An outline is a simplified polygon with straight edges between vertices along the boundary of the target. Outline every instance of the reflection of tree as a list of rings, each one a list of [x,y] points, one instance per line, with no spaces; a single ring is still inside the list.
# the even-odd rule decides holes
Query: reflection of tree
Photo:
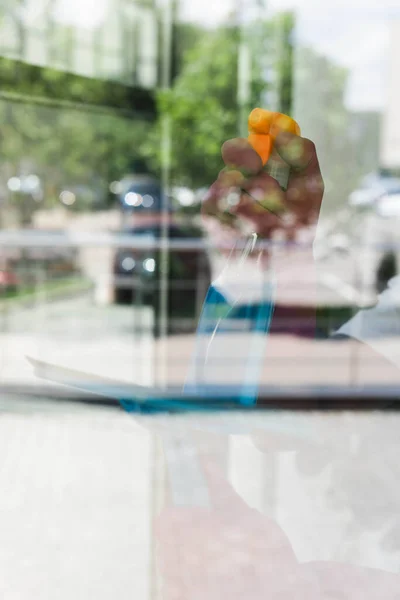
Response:
[[[160,93],[158,97],[158,107],[160,116],[170,115],[172,123],[171,157],[172,163],[172,176],[175,181],[191,186],[200,187],[208,184],[214,179],[216,171],[221,164],[220,149],[223,142],[237,134],[238,112],[237,92],[239,29],[235,23],[215,30],[199,30],[195,33],[193,27],[184,26],[178,30],[178,47],[187,48],[185,59],[180,59],[181,71],[175,79],[173,87],[170,91]],[[266,85],[262,70],[266,67],[266,49],[259,47],[253,65],[251,99],[251,106],[258,105]],[[158,165],[161,158],[159,154],[161,127],[157,127],[147,145],[147,153]]]
[[[141,156],[141,148],[147,127],[142,117],[154,119],[154,102],[150,93],[145,90],[132,88],[117,82],[86,78],[66,72],[0,57],[0,77],[2,84],[0,107],[0,161],[1,210],[13,213],[17,220],[29,224],[32,214],[37,208],[57,203],[60,190],[78,186],[97,191],[98,205],[106,206],[111,197],[108,192],[109,183],[124,176],[135,159]],[[36,58],[25,53],[26,39],[31,38],[41,45],[48,65],[55,62],[62,68],[73,70],[72,57],[79,56],[80,47],[76,44],[75,33],[70,26],[55,24],[53,16],[54,0],[48,0],[47,9],[34,23],[26,19],[27,0],[16,2],[2,2],[0,9],[0,27],[11,25],[11,33],[2,40],[0,54],[21,58],[28,61]],[[7,193],[7,182],[10,177],[18,177],[25,169],[26,164],[30,165],[31,172],[40,177],[44,190],[43,202],[39,205],[29,196],[15,192]],[[78,196],[74,209],[92,208],[91,199],[93,192]],[[94,36],[93,54],[99,53],[105,42],[104,34],[102,38]],[[122,117],[103,107],[115,107],[124,111]],[[77,104],[72,105],[64,100]]]
[[[181,74],[176,78],[173,90],[159,93],[158,106],[160,116],[168,114],[172,121],[171,159],[172,163],[172,177],[184,184],[200,186],[212,180],[220,163],[220,147],[222,141],[235,135],[237,119],[236,88],[237,72],[237,31],[233,28],[224,28],[216,31],[204,32],[204,36],[188,54]],[[147,150],[149,157],[154,158],[159,162],[161,157],[157,156],[160,145],[161,125],[153,134]]]
[[[32,104],[14,103],[3,101],[0,105],[0,135],[1,145],[0,152],[1,160],[0,175],[4,186],[9,176],[19,176],[24,164],[28,162],[31,166],[32,172],[41,178],[45,193],[42,205],[48,207],[59,202],[58,195],[64,189],[79,185],[98,190],[100,205],[106,206],[109,182],[120,178],[128,172],[133,159],[140,155],[140,149],[146,130],[146,124],[119,117],[111,113],[100,113],[91,111],[49,107]],[[24,221],[28,219],[26,205],[28,201],[31,213],[39,207],[32,199],[24,198]],[[78,197],[75,210],[92,208],[85,201],[90,195]],[[17,209],[22,206],[21,198],[13,194],[10,200]]]
[[[271,22],[270,27],[276,30],[276,33],[279,37],[279,48],[276,54],[276,61],[273,65],[277,82],[278,110],[286,114],[290,114],[293,108],[293,98],[294,50],[295,15],[291,12],[284,12],[277,15],[275,19]]]
[[[273,101],[283,113],[295,110],[305,136],[315,141],[324,175],[327,180],[327,202],[335,203],[346,198],[359,179],[360,171],[351,160],[356,151],[356,143],[351,131],[351,117],[344,105],[347,72],[313,50],[305,48],[296,48],[295,65],[293,49],[294,16],[291,12],[279,14],[269,21],[257,24],[257,35],[248,41],[252,56],[252,74],[251,107]],[[214,30],[202,30],[202,36],[193,35],[193,47],[188,49],[181,70],[170,91],[159,94],[158,105],[160,115],[169,115],[172,122],[172,178],[184,184],[201,187],[208,185],[221,165],[220,148],[225,140],[236,135],[238,118],[237,87],[238,29],[234,25]],[[147,146],[147,153],[156,162],[161,137],[160,128],[156,129]],[[191,29],[185,28],[182,35],[182,46],[189,47],[188,37]],[[278,96],[274,99],[270,96],[273,91]]]

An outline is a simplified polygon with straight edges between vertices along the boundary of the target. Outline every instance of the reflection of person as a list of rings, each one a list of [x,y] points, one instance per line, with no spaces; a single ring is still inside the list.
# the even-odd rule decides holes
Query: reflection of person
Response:
[[[232,235],[240,222],[245,221],[263,238],[271,238],[277,233],[289,240],[294,240],[299,232],[307,230],[312,233],[318,219],[324,191],[324,186],[315,146],[311,141],[283,131],[276,139],[275,150],[291,169],[287,190],[283,191],[277,182],[263,170],[260,157],[245,139],[236,139],[226,142],[222,149],[222,156],[226,166],[208,192],[203,205],[203,215],[214,223],[209,229],[216,243],[221,239],[221,227]],[[316,331],[315,315],[317,302],[312,248],[310,243],[310,250],[298,252],[299,257],[298,270],[310,284],[306,290],[308,309],[301,309],[297,306],[288,309],[280,305],[276,306],[270,332],[300,333],[314,339]],[[400,375],[392,363],[396,361],[377,344],[371,342],[373,336],[369,335],[371,327],[376,334],[376,327],[382,332],[382,299],[377,310],[363,312],[341,329],[340,336],[362,343],[363,360],[366,364],[371,361],[378,370],[381,364],[386,373],[397,379]],[[239,200],[232,205],[226,204],[230,191],[235,188],[241,190]],[[279,270],[275,273],[279,289],[281,275]],[[301,331],[296,330],[292,323],[301,323]],[[388,322],[386,313],[386,327],[391,326]],[[400,354],[396,364],[400,366]],[[386,291],[383,303],[388,295]]]
[[[298,561],[289,539],[275,521],[250,508],[233,489],[216,467],[203,457],[202,464],[212,502],[212,508],[175,507],[168,503],[158,518],[155,531],[158,543],[158,554],[160,571],[162,578],[162,600],[212,600],[223,597],[238,599],[249,598],[256,600],[272,599],[289,600],[296,598],[315,600],[339,598],[355,600],[365,600],[383,597],[387,600],[394,600],[400,597],[400,577],[392,573],[338,562],[318,561],[303,563]],[[308,454],[312,458],[316,449],[310,447]]]

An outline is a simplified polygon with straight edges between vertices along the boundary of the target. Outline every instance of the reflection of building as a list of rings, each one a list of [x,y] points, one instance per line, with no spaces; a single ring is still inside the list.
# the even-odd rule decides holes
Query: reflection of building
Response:
[[[362,112],[352,112],[349,121],[349,132],[353,145],[357,149],[352,158],[352,163],[357,174],[364,175],[373,171],[376,171],[379,166],[380,161],[379,150],[379,143],[381,123],[381,113],[377,111],[364,111]]]
[[[99,0],[95,3],[91,0],[80,0],[79,3],[67,0],[26,0],[15,4],[9,9],[2,9],[5,14],[0,23],[0,56],[20,60],[38,66],[45,66],[89,77],[111,80],[148,89],[155,87],[158,82],[158,29],[158,13],[153,0]]]
[[[400,170],[400,115],[399,111],[400,95],[400,19],[391,22],[391,34],[389,58],[388,81],[388,93],[383,122],[383,128],[381,142],[381,167],[389,169]]]

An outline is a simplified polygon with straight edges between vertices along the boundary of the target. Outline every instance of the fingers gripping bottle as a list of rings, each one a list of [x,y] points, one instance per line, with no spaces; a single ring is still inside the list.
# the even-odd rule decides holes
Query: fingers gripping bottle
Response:
[[[283,190],[287,189],[290,172],[290,168],[287,164],[280,156],[274,147],[275,141],[279,133],[284,132],[288,132],[297,135],[301,134],[300,128],[296,121],[289,116],[281,113],[274,112],[259,108],[255,108],[250,114],[248,121],[248,128],[249,132],[248,139],[249,142],[259,155],[263,163],[266,172],[276,179]]]

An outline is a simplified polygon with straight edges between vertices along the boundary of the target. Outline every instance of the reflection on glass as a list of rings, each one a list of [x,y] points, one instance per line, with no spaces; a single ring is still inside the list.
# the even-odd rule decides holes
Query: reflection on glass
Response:
[[[273,319],[249,371],[253,375],[258,364],[260,397],[287,386],[294,390],[327,387],[337,393],[374,388],[382,395],[398,384],[398,201],[399,179],[396,164],[395,135],[388,135],[388,122],[398,128],[394,112],[397,85],[395,44],[397,21],[387,22],[388,6],[363,12],[362,19],[354,6],[348,14],[356,33],[347,30],[336,8],[330,17],[305,5],[283,11],[277,4],[227,2],[206,14],[191,2],[170,6],[174,20],[170,88],[157,91],[157,114],[151,123],[138,113],[92,107],[88,104],[49,106],[30,102],[29,90],[45,102],[48,84],[20,82],[18,99],[0,102],[0,219],[3,243],[1,296],[4,301],[3,335],[8,344],[15,332],[33,331],[28,342],[64,356],[86,357],[73,366],[112,376],[154,382],[162,362],[168,384],[184,386],[201,331],[200,318],[211,283],[227,302],[216,309],[217,318],[235,302],[226,350],[206,345],[217,381],[226,386],[243,372],[245,339],[262,303],[254,290],[261,273],[277,280],[276,293],[269,305]],[[60,70],[147,88],[155,85],[165,65],[159,44],[168,45],[162,30],[167,7],[165,3],[110,2],[72,4],[58,1],[3,6],[1,56],[50,67],[56,87]],[[246,117],[255,106],[290,114],[299,122],[303,139],[297,149],[276,141],[275,151],[293,168],[286,192],[252,176],[252,165],[230,140],[246,129]],[[355,40],[364,39],[371,27],[375,33],[374,94],[364,93],[370,58],[366,49],[353,53]],[[230,270],[226,268],[233,245],[257,233],[257,250],[244,260],[234,252]],[[241,193],[237,173],[218,172],[233,167],[246,169]],[[169,152],[168,190],[163,188],[165,150]],[[108,346],[117,347],[109,359]]]
[[[91,0],[74,1],[56,0],[28,0],[23,2],[3,4],[0,13],[0,56],[25,61],[33,65],[49,67],[71,72],[88,77],[114,80],[148,89],[154,88],[158,81],[157,67],[158,53],[158,26],[156,9],[151,3],[145,4],[140,2],[100,0],[98,3]]]
[[[0,14],[0,224],[0,502],[0,597],[159,600],[233,598],[378,598],[399,599],[398,420],[396,412],[377,409],[397,408],[400,359],[400,216],[399,23],[391,1],[326,4],[224,0],[214,5],[196,0],[79,0],[29,0],[2,3]],[[289,180],[280,186],[247,142],[249,114],[256,106],[270,111],[269,130],[255,133],[272,138],[274,164],[283,163]],[[276,135],[276,123],[290,123],[275,113],[290,115],[300,124],[301,136]],[[209,410],[221,390],[230,401],[240,399],[240,410]]]

